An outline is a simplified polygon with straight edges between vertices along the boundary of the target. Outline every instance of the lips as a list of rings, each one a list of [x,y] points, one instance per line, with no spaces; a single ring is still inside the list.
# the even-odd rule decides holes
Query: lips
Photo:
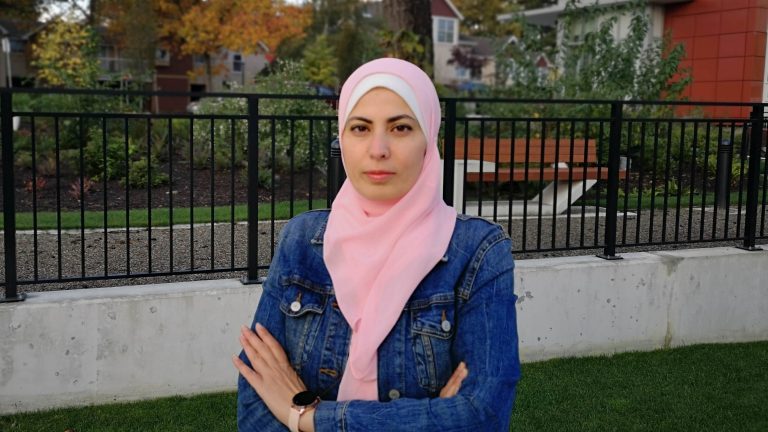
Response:
[[[390,179],[395,174],[394,172],[379,170],[372,170],[370,171],[365,171],[364,174],[373,182],[384,182]]]

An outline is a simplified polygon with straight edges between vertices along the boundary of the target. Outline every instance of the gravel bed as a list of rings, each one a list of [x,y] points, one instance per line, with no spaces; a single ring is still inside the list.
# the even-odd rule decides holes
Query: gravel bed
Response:
[[[35,249],[39,279],[82,277],[127,274],[129,265],[131,273],[148,273],[151,253],[151,272],[171,272],[171,250],[173,254],[173,271],[201,271],[215,269],[217,273],[123,278],[119,279],[20,285],[19,292],[27,292],[210,279],[239,278],[245,276],[245,269],[247,256],[247,224],[239,223],[234,225],[226,224],[186,226],[146,229],[98,231],[64,231],[60,237],[56,231],[39,231],[36,237],[30,232],[17,232],[18,280],[34,279]],[[645,211],[640,214],[619,214],[617,225],[617,253],[717,246],[734,246],[741,243],[734,239],[739,231],[743,232],[744,218],[735,213],[685,208],[679,212]],[[571,215],[547,216],[541,218],[500,218],[496,221],[512,235],[516,259],[602,254],[605,224],[605,213],[581,215],[581,209],[573,209]],[[285,221],[259,223],[258,264],[267,266],[271,260],[273,248]],[[672,241],[683,242],[678,244],[635,246],[642,243]],[[768,231],[768,210],[762,220]],[[768,238],[756,241],[760,245],[768,245]],[[0,262],[4,263],[4,251],[0,247]],[[0,279],[4,278],[4,265],[0,265]],[[538,252],[528,252],[533,249],[550,249]],[[758,214],[758,236],[761,221]]]

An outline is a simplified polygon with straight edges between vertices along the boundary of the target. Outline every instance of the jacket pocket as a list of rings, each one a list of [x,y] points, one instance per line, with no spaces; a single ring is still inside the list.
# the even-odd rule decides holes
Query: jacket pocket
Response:
[[[306,362],[317,339],[320,325],[319,321],[326,305],[328,295],[322,292],[322,287],[317,286],[311,282],[297,277],[285,277],[279,282],[282,286],[282,295],[280,303],[280,310],[285,316],[285,334],[286,344],[285,348],[292,365],[298,372]]]
[[[419,384],[432,396],[436,396],[440,389],[444,386],[451,374],[451,347],[455,330],[454,311],[454,304],[452,298],[447,301],[446,296],[439,296],[424,304],[411,306],[411,330],[412,342]]]

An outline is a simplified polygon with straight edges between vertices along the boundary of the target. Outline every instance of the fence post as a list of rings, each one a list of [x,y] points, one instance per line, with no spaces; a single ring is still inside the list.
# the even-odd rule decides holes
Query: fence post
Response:
[[[258,213],[259,159],[258,155],[259,137],[259,101],[257,97],[253,96],[247,96],[248,119],[247,136],[248,160],[248,206],[247,249],[247,274],[240,280],[244,284],[255,284],[260,282],[258,274],[258,238],[259,232],[258,228],[259,220]]]
[[[715,188],[716,204],[718,208],[727,208],[730,197],[730,187],[731,177],[732,157],[733,147],[729,139],[723,139],[718,144],[716,166],[716,184]]]
[[[618,206],[618,181],[620,158],[620,150],[623,116],[623,103],[617,101],[611,103],[611,112],[609,137],[607,198],[605,230],[605,244],[603,254],[598,255],[598,257],[610,260],[623,259],[616,255],[617,220]]]
[[[445,120],[443,158],[443,199],[448,206],[454,206],[453,199],[454,193],[453,189],[454,185],[455,150],[456,112],[456,100],[452,98],[445,100]]]
[[[758,197],[760,168],[760,155],[763,144],[763,125],[764,105],[760,104],[755,104],[750,115],[751,125],[751,133],[749,139],[749,159],[747,183],[746,212],[745,216],[744,243],[739,248],[749,251],[764,250],[755,246],[755,240],[757,224]]]
[[[341,156],[340,142],[339,138],[335,138],[330,144],[330,159],[328,189],[328,207],[330,208],[342,185],[346,178]]]
[[[5,283],[5,298],[0,298],[0,302],[10,302],[23,301],[26,295],[17,293],[17,275],[15,221],[15,193],[14,170],[13,132],[12,94],[9,89],[2,89],[0,96],[0,123],[2,147],[3,210],[4,222]]]

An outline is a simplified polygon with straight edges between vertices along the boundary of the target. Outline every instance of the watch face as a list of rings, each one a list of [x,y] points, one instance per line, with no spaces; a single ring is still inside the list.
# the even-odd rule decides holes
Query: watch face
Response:
[[[306,390],[296,394],[293,398],[293,404],[298,407],[302,407],[311,405],[317,399],[317,395],[314,392]]]

